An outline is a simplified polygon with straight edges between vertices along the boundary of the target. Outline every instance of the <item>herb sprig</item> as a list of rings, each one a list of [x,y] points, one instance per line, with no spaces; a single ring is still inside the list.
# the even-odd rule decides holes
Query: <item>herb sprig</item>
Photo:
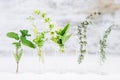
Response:
[[[31,41],[26,38],[30,36],[31,36],[28,32],[28,30],[20,30],[21,35],[16,34],[18,33],[13,32],[9,32],[7,33],[7,37],[11,38],[15,40],[16,40],[16,41],[12,43],[15,47],[16,49],[15,54],[14,52],[14,57],[16,61],[17,66],[16,71],[16,73],[18,73],[19,67],[19,63],[21,59],[23,52],[22,45],[28,46],[28,47],[32,48],[36,48],[36,47]]]
[[[87,49],[87,30],[88,24],[89,26],[92,22],[92,19],[96,18],[98,16],[102,14],[99,12],[95,12],[86,17],[86,20],[80,23],[80,25],[78,27],[78,36],[80,43],[79,41],[80,49],[80,54],[78,60],[79,65],[80,64],[84,58],[85,53],[86,55]]]
[[[106,58],[106,53],[107,41],[109,35],[110,35],[112,28],[114,25],[111,25],[105,32],[103,38],[99,40],[100,49],[99,53],[100,51],[100,58],[101,62],[104,62]]]

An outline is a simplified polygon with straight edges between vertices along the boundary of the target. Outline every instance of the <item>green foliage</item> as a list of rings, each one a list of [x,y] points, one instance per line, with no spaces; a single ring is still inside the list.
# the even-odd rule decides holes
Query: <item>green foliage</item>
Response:
[[[113,25],[109,27],[105,32],[103,38],[99,40],[100,48],[100,57],[102,62],[104,62],[106,58],[106,53],[107,41],[109,35],[112,29]]]
[[[31,48],[36,48],[36,47],[31,41],[26,38],[30,36],[31,36],[28,32],[28,30],[20,30],[21,33],[20,40],[22,43],[22,44]]]
[[[57,34],[54,36],[53,35],[51,40],[59,45],[61,53],[62,52],[64,52],[64,45],[67,40],[69,40],[69,39],[71,36],[71,34],[67,34],[69,27],[70,29],[70,24],[68,24],[62,29],[60,29],[54,32]]]
[[[36,37],[33,41],[37,46],[41,48],[44,44],[46,40],[45,37],[45,33],[38,33]]]
[[[15,45],[16,49],[16,52],[14,53],[14,57],[16,61],[17,66],[16,71],[17,73],[18,71],[18,66],[23,53],[23,50],[21,48],[22,44],[31,48],[35,48],[36,47],[31,41],[26,38],[30,36],[31,36],[28,32],[28,30],[20,30],[21,35],[16,34],[18,33],[13,32],[9,32],[7,33],[7,37],[15,39],[16,41],[11,44]]]
[[[48,39],[45,39],[45,36],[46,32],[40,32],[36,31],[35,34],[36,32],[36,36],[34,40],[33,41],[37,47],[38,51],[38,56],[40,60],[41,58],[42,64],[44,61],[44,59],[42,51],[42,46],[43,48],[45,41]]]
[[[31,36],[31,34],[28,34],[28,30],[20,30],[20,31],[22,35],[20,36],[24,37]]]
[[[70,24],[67,24],[64,28],[64,29],[60,31],[60,35],[62,36],[66,35],[67,32],[70,26]]]
[[[9,32],[8,34],[7,32],[7,37],[12,38],[16,40],[19,40],[19,37],[17,33],[13,32]]]
[[[67,34],[69,35],[64,35],[64,37],[62,37],[62,42],[65,43],[68,39],[69,41],[69,39],[71,36],[71,34]]]
[[[36,48],[36,47],[32,42],[28,40],[24,37],[21,37],[21,40],[22,44],[31,48]]]
[[[20,30],[21,35],[19,35],[16,33],[15,32],[9,32],[7,33],[7,37],[15,39],[16,41],[11,44],[15,45],[16,48],[16,51],[14,55],[16,62],[19,62],[22,55],[22,49],[21,49],[22,44],[27,46],[31,48],[35,48],[35,45],[30,40],[27,40],[27,38],[28,36],[32,36],[28,33],[28,30]],[[19,36],[21,36],[19,37]],[[20,50],[21,49],[21,50]],[[19,51],[20,50],[20,51]]]
[[[70,25],[71,24],[67,24],[64,28],[64,29],[56,31],[52,30],[54,29],[54,24],[52,23],[50,18],[48,17],[47,17],[46,13],[42,12],[39,10],[34,10],[33,12],[33,16],[29,16],[27,19],[31,21],[32,21],[33,31],[35,35],[35,39],[33,39],[33,41],[37,47],[36,47],[38,50],[38,54],[39,58],[43,60],[42,46],[43,48],[45,41],[46,43],[47,38],[46,40],[46,35],[49,35],[49,33],[51,37],[52,35],[52,41],[53,41],[59,45],[61,53],[62,52],[64,52],[64,44],[71,36],[71,34],[66,34],[68,29],[69,29]],[[37,17],[42,19],[44,23],[46,23],[47,24],[49,29],[45,31],[39,32],[37,28],[36,21],[37,23],[36,19],[35,20],[34,16],[35,15],[35,18],[37,16]],[[57,36],[54,36],[55,35]]]

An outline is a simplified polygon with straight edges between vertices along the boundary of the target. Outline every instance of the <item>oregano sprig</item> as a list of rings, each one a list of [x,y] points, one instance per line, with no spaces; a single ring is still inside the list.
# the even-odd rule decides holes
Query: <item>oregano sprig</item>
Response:
[[[33,41],[36,45],[37,47],[38,56],[40,60],[41,59],[42,62],[44,62],[44,57],[42,52],[42,48],[44,45],[44,44],[47,40],[46,35],[49,33],[53,33],[52,30],[54,27],[54,25],[51,21],[49,17],[47,17],[46,13],[42,12],[39,10],[34,10],[33,13],[35,15],[31,16],[30,15],[27,19],[31,21],[32,21],[33,31],[35,36],[35,40],[34,38]],[[42,19],[44,23],[48,24],[49,28],[49,30],[41,31],[38,30],[35,17],[34,16],[36,16],[41,19]]]
[[[46,13],[42,12],[39,10],[35,10],[34,9],[33,14],[37,16],[44,21],[44,23],[48,24],[49,28],[49,31],[53,29],[54,27],[54,25],[50,18],[51,17],[47,17]],[[33,16],[29,16],[27,19],[33,22],[32,24],[35,28],[35,24],[36,25],[34,21],[35,21],[35,18]]]

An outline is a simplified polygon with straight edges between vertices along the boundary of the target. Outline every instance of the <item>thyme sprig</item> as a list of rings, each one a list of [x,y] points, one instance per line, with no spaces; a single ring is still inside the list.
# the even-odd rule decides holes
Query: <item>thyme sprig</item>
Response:
[[[84,58],[84,56],[87,52],[87,30],[88,24],[89,26],[92,22],[92,18],[93,19],[99,15],[101,15],[101,13],[99,12],[95,12],[86,17],[86,20],[80,23],[80,25],[78,27],[78,34],[80,49],[80,54],[78,60],[79,65],[80,64]]]
[[[99,40],[100,49],[99,54],[100,52],[100,58],[101,62],[104,62],[106,58],[106,52],[107,42],[108,36],[109,36],[113,26],[115,25],[111,25],[105,32],[103,38]]]

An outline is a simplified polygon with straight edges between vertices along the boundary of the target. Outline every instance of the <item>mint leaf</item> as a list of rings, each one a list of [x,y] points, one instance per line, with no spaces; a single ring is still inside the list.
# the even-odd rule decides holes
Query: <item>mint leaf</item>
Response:
[[[8,32],[7,35],[7,37],[12,38],[16,40],[19,40],[19,37],[17,33],[13,32]]]

